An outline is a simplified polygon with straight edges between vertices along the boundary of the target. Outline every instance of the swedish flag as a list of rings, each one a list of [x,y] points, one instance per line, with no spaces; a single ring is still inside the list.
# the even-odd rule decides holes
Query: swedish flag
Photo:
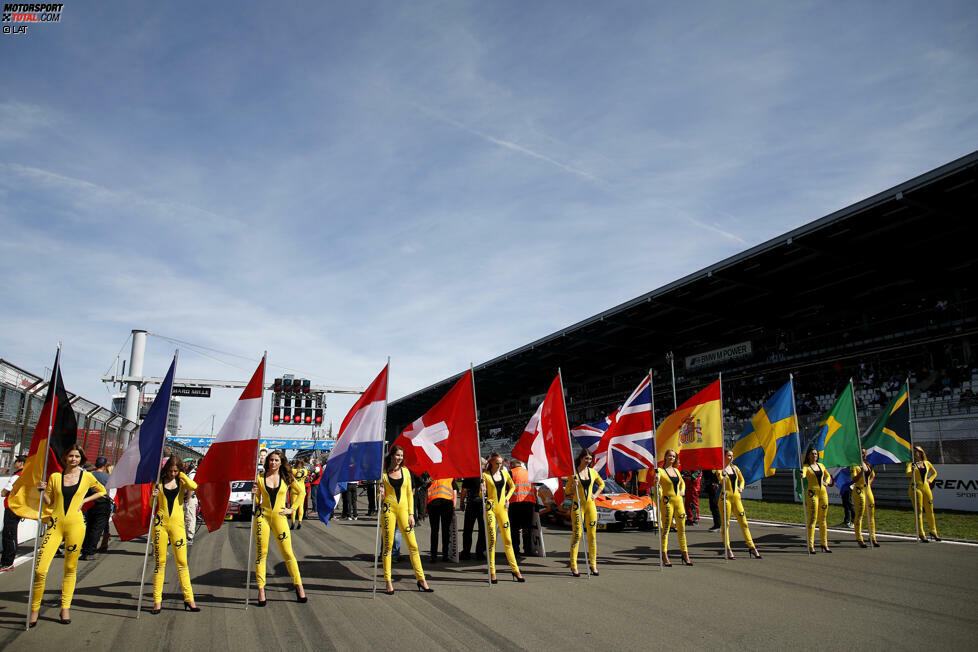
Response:
[[[794,406],[793,383],[789,381],[773,395],[755,415],[733,447],[734,463],[742,472],[745,483],[749,484],[774,473],[775,469],[796,469],[800,467],[799,454],[799,433],[797,417]]]

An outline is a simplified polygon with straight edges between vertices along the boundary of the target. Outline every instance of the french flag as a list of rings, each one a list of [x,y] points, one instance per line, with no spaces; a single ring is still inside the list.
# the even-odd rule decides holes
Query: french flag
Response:
[[[347,483],[364,480],[375,481],[381,479],[384,445],[389,363],[365,391],[351,409],[343,421],[335,444],[331,452],[317,490],[317,515],[327,526],[336,506],[336,497],[346,489]]]
[[[224,521],[230,497],[230,482],[235,481],[254,481],[256,477],[258,445],[260,434],[262,395],[264,383],[265,356],[262,360],[201,462],[195,477],[200,510],[209,531],[217,531]]]
[[[117,508],[112,520],[122,541],[126,541],[145,535],[149,532],[151,501],[151,488],[158,478],[177,358],[176,354],[153,402],[136,435],[130,442],[109,477],[107,489],[118,489],[116,497]]]

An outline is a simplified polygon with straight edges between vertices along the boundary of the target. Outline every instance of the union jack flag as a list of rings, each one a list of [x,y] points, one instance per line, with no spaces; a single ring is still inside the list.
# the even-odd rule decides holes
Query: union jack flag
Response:
[[[617,412],[592,424],[583,424],[571,429],[571,433],[581,447],[587,449],[593,455],[601,439],[614,419]]]
[[[610,417],[604,434],[593,451],[594,459],[594,468],[603,475],[612,476],[616,473],[656,467],[655,454],[655,444],[652,411],[652,392],[651,377],[647,374],[619,410]]]

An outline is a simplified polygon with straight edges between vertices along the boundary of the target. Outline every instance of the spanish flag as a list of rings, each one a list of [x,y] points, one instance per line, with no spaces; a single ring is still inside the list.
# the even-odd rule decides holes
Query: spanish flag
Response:
[[[660,424],[656,431],[656,456],[660,464],[667,449],[679,451],[679,464],[683,470],[700,470],[719,469],[723,467],[723,447],[720,381],[717,380],[686,401]]]
[[[54,368],[40,416],[35,427],[27,460],[23,469],[8,497],[8,505],[13,512],[22,518],[37,520],[40,503],[40,494],[36,487],[39,482],[47,480],[51,473],[63,470],[58,460],[68,448],[76,443],[77,435],[77,421],[62,380],[60,369],[60,348],[55,359]],[[50,456],[45,476],[45,458],[49,453]]]

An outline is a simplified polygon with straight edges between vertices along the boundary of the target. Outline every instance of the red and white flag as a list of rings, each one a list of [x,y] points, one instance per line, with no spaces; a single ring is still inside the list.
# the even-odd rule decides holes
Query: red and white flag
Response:
[[[428,472],[433,479],[473,477],[481,475],[472,373],[471,369],[465,373],[454,386],[435,406],[405,429],[393,443],[404,448],[404,465],[418,475]]]
[[[572,453],[570,445],[568,422],[559,374],[553,381],[544,399],[524,430],[523,434],[512,451],[512,457],[527,464],[528,479],[532,482],[541,482],[551,478],[571,476],[574,472]]]
[[[202,460],[195,476],[200,509],[209,531],[218,530],[225,518],[230,496],[230,481],[254,481],[256,477],[258,444],[260,435],[261,409],[265,362],[264,357]]]

